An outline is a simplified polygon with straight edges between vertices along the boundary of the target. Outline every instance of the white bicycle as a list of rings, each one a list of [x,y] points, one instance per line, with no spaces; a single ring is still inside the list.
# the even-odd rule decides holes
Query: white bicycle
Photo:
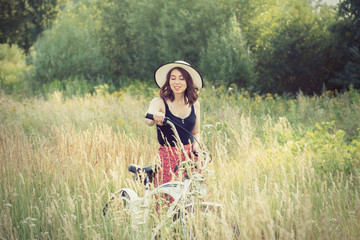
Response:
[[[207,164],[211,162],[211,158],[207,153],[203,152],[197,156],[197,161],[192,160],[185,152],[183,146],[179,144],[182,152],[186,159],[177,166],[178,176],[185,175],[185,180],[168,182],[157,187],[153,188],[151,183],[157,171],[156,165],[151,165],[143,167],[131,164],[128,171],[132,172],[135,181],[143,181],[145,185],[145,191],[142,198],[135,191],[129,188],[123,188],[115,192],[103,208],[103,216],[111,216],[115,219],[117,215],[124,214],[128,217],[127,221],[130,222],[135,234],[141,232],[141,226],[149,226],[149,211],[155,209],[155,205],[159,208],[159,203],[166,195],[174,200],[170,203],[163,203],[161,207],[165,206],[165,211],[161,213],[160,221],[154,225],[151,238],[155,238],[163,226],[175,227],[181,230],[185,239],[190,239],[194,238],[190,225],[192,213],[200,211],[203,215],[209,214],[214,209],[218,210],[221,205],[205,201],[207,193],[206,186],[206,177],[212,174],[206,168]],[[172,129],[176,138],[181,141],[174,125],[169,118],[165,118],[163,124],[168,124]],[[147,114],[146,118],[153,119],[152,114]],[[159,213],[158,210],[154,211]]]

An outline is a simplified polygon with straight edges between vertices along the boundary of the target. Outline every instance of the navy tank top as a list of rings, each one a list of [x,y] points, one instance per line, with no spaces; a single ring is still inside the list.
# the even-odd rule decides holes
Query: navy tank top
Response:
[[[191,108],[191,112],[189,116],[183,119],[176,116],[172,114],[165,100],[164,99],[165,107],[165,116],[169,118],[174,124],[181,140],[182,144],[186,145],[194,142],[194,138],[192,134],[191,134],[195,125],[196,121],[196,117],[193,104]],[[165,146],[176,146],[177,141],[172,130],[169,125],[157,126],[157,135],[159,144]],[[183,130],[186,129],[187,131]]]

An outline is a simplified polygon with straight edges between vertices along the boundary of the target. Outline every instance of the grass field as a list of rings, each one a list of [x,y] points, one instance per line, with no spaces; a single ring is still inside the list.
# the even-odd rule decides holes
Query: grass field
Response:
[[[209,219],[195,222],[196,239],[360,239],[360,94],[353,89],[343,93],[325,92],[320,96],[309,97],[299,94],[294,98],[271,95],[251,95],[244,90],[210,89],[201,91],[202,125],[202,137],[204,148],[213,155],[213,163],[208,167],[215,172],[214,178],[209,181],[209,198],[223,206],[217,221]],[[122,187],[134,187],[141,191],[141,186],[134,186],[127,168],[130,163],[151,164],[156,160],[157,146],[155,129],[145,126],[143,119],[150,99],[157,92],[144,86],[129,87],[126,91],[108,93],[106,85],[98,87],[96,93],[82,96],[66,97],[60,92],[50,93],[47,98],[22,98],[0,94],[0,239],[147,239],[151,227],[135,232],[129,222],[111,222],[101,216],[101,209],[112,193]],[[163,233],[164,239],[171,237],[172,231]]]

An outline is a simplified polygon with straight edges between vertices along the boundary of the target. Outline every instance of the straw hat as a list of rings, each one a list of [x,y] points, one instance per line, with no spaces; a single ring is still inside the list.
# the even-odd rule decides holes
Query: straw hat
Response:
[[[178,67],[182,68],[188,72],[191,76],[195,87],[199,89],[203,87],[203,80],[199,72],[195,69],[188,63],[184,61],[176,61],[174,62],[165,64],[161,66],[155,71],[154,76],[155,81],[159,88],[160,88],[165,84],[167,75],[170,70],[176,67]]]

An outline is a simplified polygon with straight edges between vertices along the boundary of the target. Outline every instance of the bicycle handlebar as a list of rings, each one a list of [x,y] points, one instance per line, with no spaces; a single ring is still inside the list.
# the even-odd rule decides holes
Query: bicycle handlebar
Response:
[[[180,143],[181,143],[180,137],[178,134],[178,133],[175,126],[171,120],[167,117],[164,117],[163,122],[164,125],[170,125],[170,126],[172,129],[176,138],[179,142]],[[146,118],[152,120],[154,120],[154,118],[153,114],[147,113],[145,117]],[[183,149],[183,148],[182,144],[180,144],[181,148]]]
[[[153,114],[147,113],[145,117],[146,118],[152,120],[154,120],[154,118]],[[164,117],[163,124],[167,124],[169,120],[170,122],[171,120],[167,117]]]

